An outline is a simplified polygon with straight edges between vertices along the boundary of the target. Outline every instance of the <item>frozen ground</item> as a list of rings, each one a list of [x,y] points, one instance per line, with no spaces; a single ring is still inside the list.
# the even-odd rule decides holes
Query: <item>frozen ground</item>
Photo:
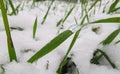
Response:
[[[73,35],[53,51],[32,64],[27,63],[26,61],[36,52],[52,39],[56,36],[58,35],[58,31],[61,27],[56,27],[56,23],[62,18],[64,17],[66,10],[70,9],[72,6],[72,4],[67,4],[62,2],[60,3],[56,2],[53,6],[44,24],[42,26],[41,23],[42,19],[46,12],[48,7],[46,2],[46,6],[44,3],[40,3],[31,9],[31,2],[29,2],[25,4],[24,8],[20,11],[18,15],[14,16],[8,16],[9,18],[10,27],[20,27],[24,29],[22,31],[16,30],[11,30],[12,37],[15,48],[19,62],[18,63],[14,61],[10,63],[9,60],[7,48],[6,37],[1,15],[0,16],[0,65],[4,68],[5,72],[5,74],[56,74],[57,68],[58,70],[59,65],[65,54],[73,37]],[[120,44],[115,45],[115,41],[119,40],[120,36],[119,36],[109,45],[103,46],[98,44],[103,40],[112,32],[118,28],[120,24],[113,23],[103,24],[105,23],[102,24],[92,24],[85,27],[84,27],[80,33],[79,37],[76,42],[70,54],[72,55],[72,59],[76,65],[79,71],[79,74],[120,74]],[[113,69],[110,65],[105,59],[101,59],[101,65],[99,65],[91,64],[90,61],[93,56],[93,52],[98,48],[99,48],[106,52],[112,61],[117,65],[117,69]],[[77,25],[74,20],[74,16],[77,20],[79,24],[81,20],[80,18],[81,14],[80,4],[76,6],[76,7],[65,23],[63,29],[60,30],[60,32],[67,30],[72,24],[74,28],[74,26]],[[106,13],[102,13],[103,7],[100,9],[96,8],[96,12],[95,15],[90,17],[90,21],[95,21],[93,20],[109,17],[116,16],[120,16],[119,14],[112,15],[107,15]],[[37,16],[38,18],[38,26],[37,30],[36,37],[34,40],[32,37],[32,32],[34,21]],[[97,33],[93,32],[92,29],[97,27],[99,27],[99,29]],[[103,4],[104,4],[108,1],[104,1]],[[48,69],[46,69],[47,64],[48,65]],[[107,7],[109,7],[109,3]],[[2,70],[0,67],[0,71]]]

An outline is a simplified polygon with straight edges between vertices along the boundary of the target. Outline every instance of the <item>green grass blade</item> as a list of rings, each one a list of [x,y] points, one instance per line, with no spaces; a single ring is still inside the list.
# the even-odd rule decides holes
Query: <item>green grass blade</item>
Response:
[[[89,21],[89,17],[86,7],[85,9],[85,13],[88,23]]]
[[[114,12],[120,9],[120,7],[116,8],[113,10],[111,11]]]
[[[57,25],[57,27],[62,23],[63,19],[60,19],[57,23],[56,27]]]
[[[64,18],[65,19],[60,20],[57,24],[57,26],[61,25],[65,24],[64,23],[72,12],[75,7],[75,4],[68,12]]]
[[[113,18],[109,18],[97,20],[93,22],[90,23],[120,23],[120,17],[111,17]]]
[[[91,63],[98,64],[99,64],[100,57],[101,59],[104,55],[105,58],[110,64],[113,68],[117,68],[117,67],[111,60],[106,53],[99,49],[98,48],[95,52],[95,54],[93,58],[91,59]],[[98,57],[97,53],[98,55],[100,51],[100,55]]]
[[[103,45],[110,44],[117,36],[120,32],[120,29],[118,29],[114,31],[104,40],[102,42]]]
[[[7,12],[5,8],[5,6],[3,0],[0,0],[1,9],[3,20],[6,33],[7,37],[8,50],[9,54],[10,61],[16,60],[17,62],[17,59],[15,51],[12,40],[10,32],[8,20],[7,16]]]
[[[109,12],[108,13],[114,12],[113,11],[118,3],[119,3],[119,0],[115,0],[111,5],[109,9]]]
[[[84,25],[85,20],[87,16],[85,15],[82,20],[80,24],[80,25]]]
[[[73,6],[66,15],[64,19],[63,20],[63,24],[72,12],[75,7],[76,6]]]
[[[15,10],[14,6],[11,0],[8,0],[13,12],[15,15],[17,14]]]
[[[59,66],[58,71],[57,70],[58,74],[61,74],[62,70],[63,67],[65,62],[66,62],[67,57],[75,43],[78,37],[81,30],[80,28],[75,34],[71,43],[66,54],[64,58]]]
[[[40,58],[44,56],[53,50],[66,40],[67,38],[73,34],[73,32],[69,30],[67,30],[63,32],[57,36],[53,39],[47,44],[42,48],[34,55],[27,61],[31,63],[32,63],[39,59]]]
[[[21,5],[20,3],[19,6],[18,4],[16,8],[15,9],[17,14],[19,11],[19,9]]]
[[[96,0],[90,7],[88,11],[89,11],[97,4],[99,0]]]
[[[100,56],[95,56],[91,59],[91,63],[98,64],[98,60],[101,60],[99,59],[103,57],[103,54],[98,55]]]
[[[107,55],[106,53],[99,49],[97,49],[98,51],[102,53],[107,60],[113,68],[118,68],[116,66],[110,59]]]
[[[36,17],[33,28],[33,38],[35,38],[37,27],[37,17]]]
[[[46,12],[45,16],[44,16],[42,21],[41,24],[45,24],[44,23],[47,18],[49,12],[54,2],[54,0],[52,0],[52,1],[49,7],[48,8],[47,12]]]
[[[120,40],[117,41],[117,42],[114,43],[116,44],[120,43]]]
[[[80,28],[75,34],[71,43],[65,56],[66,59],[68,55],[75,43],[78,37],[81,30]]]

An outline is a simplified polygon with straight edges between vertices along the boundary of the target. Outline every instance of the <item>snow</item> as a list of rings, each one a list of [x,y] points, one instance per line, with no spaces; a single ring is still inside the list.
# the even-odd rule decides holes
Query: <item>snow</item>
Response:
[[[3,67],[5,71],[5,74],[56,74],[57,68],[58,70],[59,65],[65,54],[73,37],[73,35],[70,37],[63,43],[53,51],[41,58],[39,60],[32,64],[26,62],[27,60],[41,48],[56,36],[58,35],[58,31],[61,27],[56,27],[56,23],[62,18],[63,18],[66,13],[66,9],[68,12],[69,10],[73,5],[72,4],[68,4],[63,2],[59,3],[57,2],[52,6],[56,8],[52,9],[51,9],[46,21],[42,26],[41,22],[46,12],[48,7],[47,3],[49,3],[50,2],[43,3],[39,3],[36,7],[32,7],[32,10],[31,7],[31,1],[27,3],[25,3],[24,9],[20,11],[18,15],[14,16],[8,16],[9,20],[10,27],[19,27],[23,28],[23,31],[15,30],[11,30],[11,33],[13,41],[17,56],[18,60],[18,62],[12,61],[14,62],[9,62],[9,58],[7,50],[6,36],[2,20],[2,18],[0,15],[0,63]],[[72,60],[76,65],[78,69],[80,74],[120,74],[120,55],[119,57],[120,52],[119,48],[120,46],[119,44],[115,45],[115,42],[120,39],[120,35],[109,45],[105,46],[99,45],[100,42],[105,39],[108,35],[119,27],[119,23],[106,23],[108,24],[103,23],[101,24],[93,24],[85,26],[80,33],[79,37],[76,42],[69,56],[72,56]],[[112,68],[107,61],[103,58],[101,60],[101,64],[103,65],[99,65],[91,64],[90,61],[93,56],[94,51],[98,48],[99,48],[106,52],[112,61],[117,65],[117,69],[112,69]],[[83,19],[80,19],[81,13],[80,5],[77,5],[76,7],[64,24],[64,28],[59,31],[62,32],[65,30],[70,29],[76,26],[76,24],[74,20],[74,16],[77,19],[78,23]],[[100,10],[96,9],[96,11],[95,15],[90,17],[90,21],[92,21],[103,18],[117,16],[120,14],[114,14],[116,15],[111,14],[109,15],[105,13],[102,13],[103,7]],[[38,25],[35,39],[32,38],[32,31],[34,22],[36,17],[38,17]],[[98,33],[93,32],[92,29],[97,27],[99,27]],[[107,0],[103,1],[103,4],[106,4]],[[0,67],[0,74],[1,74],[2,70],[1,66]],[[70,28],[71,25],[73,25],[74,26]],[[110,2],[107,7],[109,7]],[[108,9],[106,9],[107,13]],[[112,0],[109,1],[112,2]],[[48,70],[47,68],[48,65]]]
[[[5,73],[6,74],[38,74],[39,73],[39,69],[38,69],[34,66],[28,63],[17,63],[13,61],[14,62],[12,62],[4,67],[6,68]],[[16,69],[16,70],[15,71],[15,69]]]

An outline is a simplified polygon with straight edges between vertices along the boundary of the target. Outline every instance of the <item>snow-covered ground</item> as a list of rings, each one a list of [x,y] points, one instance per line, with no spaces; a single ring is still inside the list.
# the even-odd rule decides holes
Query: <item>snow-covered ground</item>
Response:
[[[56,74],[57,68],[58,70],[59,65],[68,49],[70,43],[73,37],[73,35],[70,37],[63,43],[53,51],[41,58],[33,64],[27,63],[27,60],[41,48],[56,36],[59,34],[58,31],[63,32],[63,31],[68,29],[72,24],[71,28],[77,25],[74,19],[75,17],[77,20],[79,24],[82,19],[80,19],[81,15],[81,8],[79,4],[77,5],[76,6],[74,10],[67,20],[66,20],[64,24],[63,29],[60,30],[61,27],[56,27],[56,23],[62,18],[63,18],[66,12],[67,9],[67,11],[74,5],[62,2],[55,2],[51,9],[47,18],[44,24],[42,25],[41,23],[44,16],[47,10],[49,2],[43,3],[38,3],[38,5],[31,7],[32,2],[27,2],[29,3],[25,3],[25,5],[23,8],[23,10],[19,11],[19,14],[15,16],[8,16],[9,20],[10,27],[20,27],[24,30],[21,31],[17,30],[11,30],[12,39],[13,41],[17,56],[19,62],[9,62],[9,57],[7,49],[7,45],[6,36],[2,19],[1,14],[0,17],[0,65],[2,66],[0,69],[0,73],[3,69],[1,68],[3,67],[5,71],[5,74]],[[71,57],[79,71],[79,74],[120,74],[120,44],[115,45],[115,41],[119,40],[120,36],[119,36],[109,45],[103,46],[99,44],[102,40],[103,40],[112,32],[118,28],[120,24],[118,23],[108,23],[106,24],[103,23],[99,24],[91,24],[84,27],[80,33],[80,34],[75,44],[70,53]],[[90,64],[90,60],[92,59],[94,51],[98,48],[99,48],[106,52],[107,54],[113,62],[117,65],[117,69],[113,69],[110,65],[105,59],[101,59],[101,65]],[[92,21],[103,18],[116,16],[120,16],[120,14],[110,14],[102,13],[104,6],[108,0],[102,2],[103,6],[99,9],[99,7],[96,7],[96,10],[95,15],[90,16],[90,21]],[[33,25],[36,17],[38,17],[38,25],[35,39],[33,39],[32,34]],[[91,29],[99,27],[98,33],[93,32]],[[110,2],[111,1],[106,7],[106,12],[107,12],[110,5],[112,1],[113,0],[109,0]],[[19,2],[15,3],[19,5]],[[48,65],[48,69],[46,68]]]

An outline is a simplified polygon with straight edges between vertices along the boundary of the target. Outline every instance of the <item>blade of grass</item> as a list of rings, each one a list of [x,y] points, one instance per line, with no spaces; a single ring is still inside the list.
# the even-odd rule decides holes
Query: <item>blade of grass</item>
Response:
[[[16,6],[18,7],[15,8],[17,14],[18,14],[20,6],[22,5],[20,4]]]
[[[37,27],[37,17],[36,17],[33,28],[33,38],[35,38]]]
[[[44,23],[47,18],[49,12],[54,2],[54,0],[52,0],[52,1],[49,7],[48,8],[47,12],[46,12],[45,16],[44,16],[42,21],[41,24],[45,24]]]
[[[117,41],[117,42],[114,43],[116,44],[120,43],[120,40]]]
[[[16,14],[18,14],[20,6],[22,5],[20,3],[15,9]],[[13,11],[9,14],[7,15],[13,16],[11,15],[15,15]]]
[[[116,30],[111,33],[106,39],[101,42],[103,45],[106,45],[111,43],[117,36],[120,32],[120,28]]]
[[[103,56],[106,58],[104,59],[108,59],[107,60],[113,68],[118,68],[116,66],[110,59],[106,53],[99,49],[97,49],[96,52],[97,55],[100,51],[101,54],[99,56],[95,55],[93,58],[92,60],[91,58],[91,63],[97,64],[100,58]]]
[[[67,57],[75,43],[78,37],[81,30],[80,28],[75,34],[71,43],[66,54],[64,58],[59,66],[58,71],[57,70],[58,74],[61,74],[62,73],[62,69],[64,65],[64,64],[66,61]]]
[[[85,13],[87,20],[88,24],[89,22],[89,18],[87,9],[85,7]]]
[[[91,22],[91,24],[94,23],[120,23],[120,17],[111,17],[113,18],[108,18],[97,20],[93,22]]]
[[[90,7],[88,11],[89,11],[97,4],[99,0],[96,0]]]
[[[10,32],[8,20],[7,16],[7,12],[5,8],[5,6],[3,0],[0,0],[1,9],[3,20],[6,33],[7,37],[8,50],[9,54],[10,61],[16,60],[17,62],[17,59],[15,51],[12,40]]]
[[[109,57],[108,57],[106,53],[99,49],[97,49],[98,51],[102,53],[107,60],[113,68],[117,68],[115,64],[113,63],[112,62]]]
[[[66,20],[70,15],[75,7],[75,4],[66,15],[64,19],[63,20],[63,25]]]
[[[62,23],[63,19],[60,19],[57,23],[56,27],[57,25],[57,27]]]
[[[84,22],[87,16],[85,15],[82,20],[80,24],[80,25],[84,25]]]
[[[11,0],[8,0],[12,10],[15,16],[17,14],[15,10],[14,6]]]
[[[34,62],[40,58],[44,56],[53,50],[66,40],[68,37],[69,39],[69,35],[70,36],[74,33],[72,32],[73,31],[67,30],[63,32],[57,36],[53,39],[47,44],[42,48],[28,60],[29,63],[33,63]]]
[[[111,11],[114,12],[120,9],[120,7],[116,8],[113,10]]]
[[[109,9],[109,10],[108,14],[112,12],[114,12],[114,10],[116,6],[119,2],[119,0],[115,0],[111,5]]]
[[[70,15],[75,7],[75,4],[68,12],[64,18],[58,22],[56,26],[63,25],[64,23]]]
[[[91,22],[87,23],[83,24],[82,28],[83,27],[89,24],[100,23],[120,23],[120,17],[113,17],[109,18],[101,19]],[[83,23],[84,23],[85,17],[86,17],[85,15],[83,21],[82,19]]]
[[[99,59],[102,58],[103,54],[101,54],[98,56],[93,57],[93,59],[91,59],[91,63],[97,64]]]

